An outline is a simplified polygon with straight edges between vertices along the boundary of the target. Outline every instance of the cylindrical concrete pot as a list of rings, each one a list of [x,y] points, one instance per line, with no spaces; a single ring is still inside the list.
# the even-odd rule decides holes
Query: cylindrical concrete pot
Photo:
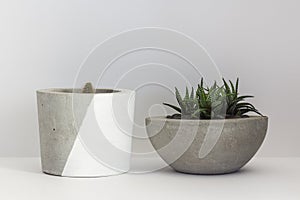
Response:
[[[61,176],[80,177],[96,177],[120,174],[128,171],[130,166],[131,136],[133,126],[134,104],[135,95],[134,91],[119,89],[115,90],[107,89],[96,89],[95,93],[80,93],[81,90],[65,89],[43,89],[37,91],[37,97],[40,139],[42,169],[44,173]]]
[[[220,174],[229,173],[237,171],[242,167],[253,157],[260,147],[266,135],[268,122],[268,117],[253,116],[248,118],[242,118],[219,120],[191,120],[169,119],[165,117],[156,117],[146,118],[147,132],[153,146],[160,156],[166,162],[175,170],[179,172],[195,174]],[[208,149],[207,154],[201,157],[201,147]],[[219,134],[216,133],[219,128]]]

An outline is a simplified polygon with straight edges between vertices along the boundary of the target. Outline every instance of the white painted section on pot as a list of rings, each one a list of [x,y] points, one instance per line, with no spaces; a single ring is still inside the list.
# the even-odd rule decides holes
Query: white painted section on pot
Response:
[[[119,174],[120,172],[111,169],[100,163],[91,156],[86,150],[83,146],[79,138],[77,137],[64,169],[62,175],[62,176],[73,177],[89,177],[106,176]]]
[[[133,91],[125,90],[121,90],[121,92],[113,93],[107,93],[95,94],[88,108],[77,137],[69,156],[63,171],[62,176],[81,177],[91,177],[115,175],[129,171],[130,166],[132,135],[135,93]]]

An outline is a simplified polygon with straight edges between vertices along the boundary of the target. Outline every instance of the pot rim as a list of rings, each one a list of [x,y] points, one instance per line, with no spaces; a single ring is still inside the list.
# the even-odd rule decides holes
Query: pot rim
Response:
[[[45,89],[40,89],[36,90],[36,93],[52,94],[69,95],[75,95],[73,94],[80,95],[104,95],[121,94],[131,92],[135,92],[132,90],[124,89],[120,89],[102,88],[96,88],[96,92],[94,93],[82,93],[80,88],[49,88]]]
[[[149,117],[145,118],[145,120],[158,121],[167,121],[180,123],[189,122],[195,122],[199,123],[204,122],[220,122],[224,121],[229,122],[241,121],[250,120],[255,120],[264,119],[268,120],[268,116],[264,116],[250,115],[249,117],[241,118],[236,118],[218,119],[200,119],[202,120],[196,119],[172,119],[168,118],[165,116],[157,116]]]

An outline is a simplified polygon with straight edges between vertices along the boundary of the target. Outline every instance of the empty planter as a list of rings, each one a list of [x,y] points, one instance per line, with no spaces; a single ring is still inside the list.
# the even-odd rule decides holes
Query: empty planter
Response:
[[[44,173],[55,175],[77,177],[92,177],[114,175],[127,172],[130,166],[131,136],[133,124],[134,104],[135,95],[134,91],[120,89],[116,90],[106,89],[97,89],[92,93],[84,93],[84,90],[76,89],[43,89],[37,91],[37,96],[39,123],[41,153],[42,169]]]

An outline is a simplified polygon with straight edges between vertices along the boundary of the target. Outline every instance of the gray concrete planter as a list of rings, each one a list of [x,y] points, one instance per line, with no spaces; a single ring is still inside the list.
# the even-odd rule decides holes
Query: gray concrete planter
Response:
[[[134,91],[120,89],[116,90],[106,89],[97,89],[95,93],[80,93],[79,90],[65,89],[44,89],[37,91],[37,97],[39,124],[42,169],[44,173],[61,176],[82,177],[94,177],[120,174],[128,171],[130,166],[131,139],[131,135],[133,124],[132,120],[134,112],[134,99],[135,95]]]
[[[235,172],[245,165],[255,154],[258,150],[263,142],[267,131],[268,121],[268,117],[255,116],[247,118],[230,119],[222,120],[188,120],[168,119],[164,117],[156,117],[146,118],[147,132],[153,146],[160,156],[166,162],[175,170],[180,172],[196,174],[221,174]],[[219,134],[217,133],[219,129]]]

